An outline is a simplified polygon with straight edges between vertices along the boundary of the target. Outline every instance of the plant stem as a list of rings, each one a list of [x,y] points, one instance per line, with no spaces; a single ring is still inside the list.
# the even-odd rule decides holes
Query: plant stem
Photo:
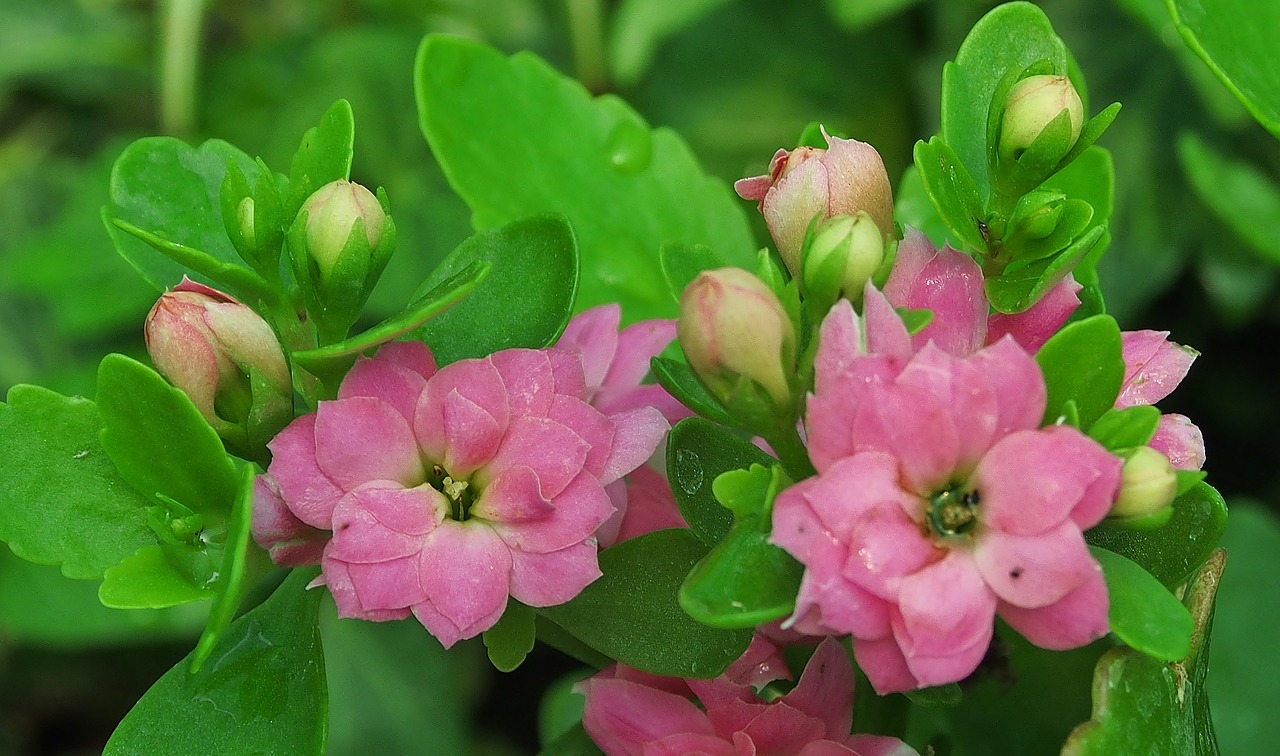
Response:
[[[773,450],[778,456],[784,470],[794,483],[817,474],[809,458],[807,450],[800,438],[794,423],[788,425],[781,426],[778,431],[765,439]]]
[[[177,136],[187,136],[192,132],[195,122],[196,83],[200,43],[206,0],[161,0],[161,36],[159,42],[161,57],[159,68],[159,103],[161,127],[164,132]]]
[[[605,60],[602,0],[566,0],[566,6],[575,72],[578,79],[592,93],[604,92],[608,85],[608,74]]]

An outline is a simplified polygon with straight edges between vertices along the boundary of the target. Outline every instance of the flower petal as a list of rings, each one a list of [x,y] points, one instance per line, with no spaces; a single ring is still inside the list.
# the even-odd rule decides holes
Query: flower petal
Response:
[[[960,451],[959,437],[951,409],[943,398],[936,396],[929,391],[907,384],[884,385],[874,383],[868,386],[867,396],[858,408],[852,427],[856,451],[882,451],[898,459],[905,489],[921,495],[937,490],[949,483],[955,472]]]
[[[465,479],[493,458],[502,442],[506,428],[487,410],[454,390],[445,397],[443,404],[443,430],[445,442],[445,454],[440,460],[448,473],[456,479]]]
[[[583,470],[590,448],[589,443],[573,430],[554,420],[540,417],[520,417],[514,421],[491,462],[476,474],[476,482],[484,488],[509,468],[517,465],[531,468],[538,476],[542,496],[552,500]]]
[[[598,547],[592,539],[553,552],[545,553],[534,553],[519,551],[511,551],[512,567],[510,592],[513,597],[529,606],[542,607],[562,604],[577,596],[584,588],[602,575],[598,565]]]
[[[433,488],[425,485],[409,489],[379,482],[359,487],[346,495],[335,507],[333,517],[334,528],[333,543],[326,552],[327,556],[351,563],[374,563],[419,553],[426,535],[436,528],[446,517],[449,505],[444,496]]]
[[[410,426],[396,409],[382,400],[370,397],[354,397],[346,400],[321,402],[315,414],[315,444],[317,465],[340,489],[349,490],[367,482],[378,480],[394,481],[406,486],[416,485],[424,480],[424,472],[416,439]]]
[[[1107,634],[1109,630],[1109,599],[1106,584],[1099,568],[1079,586],[1056,603],[1046,607],[1026,609],[1003,603],[998,607],[999,614],[1007,623],[1035,645],[1052,650],[1064,650],[1083,646]]]
[[[1178,414],[1162,414],[1157,429],[1149,445],[1166,456],[1175,468],[1181,470],[1198,470],[1202,468],[1206,460],[1204,439],[1201,431],[1188,417]]]
[[[586,386],[598,388],[603,385],[619,348],[619,328],[621,317],[621,307],[615,302],[588,309],[573,317],[556,343],[555,348],[575,354],[580,358]]]
[[[609,452],[600,479],[601,483],[607,484],[619,479],[643,465],[660,445],[671,427],[660,411],[650,406],[609,416],[615,428]]]
[[[413,418],[413,430],[426,458],[436,462],[444,461],[450,445],[446,429],[445,407],[449,397],[455,393],[481,408],[504,430],[508,427],[511,416],[509,409],[507,390],[497,369],[487,360],[467,359],[452,363],[439,370],[428,382],[418,401]]]
[[[1036,429],[1039,425],[1044,413],[1047,396],[1043,374],[1035,360],[1011,339],[1002,339],[970,356],[968,363],[978,368],[983,381],[990,387],[998,402],[998,417],[992,437],[998,439],[1014,431]]]
[[[935,684],[939,674],[930,674],[913,662],[917,658],[945,658],[964,651],[983,639],[989,642],[998,599],[984,582],[970,555],[953,549],[949,556],[901,579],[897,605],[901,614],[901,633],[895,622],[895,633],[915,676],[924,684]],[[983,656],[979,651],[974,667]]]
[[[1143,330],[1122,333],[1123,355],[1126,371],[1120,394],[1116,401],[1116,406],[1122,408],[1142,404],[1153,404],[1169,395],[1183,380],[1199,353],[1195,350],[1167,341],[1168,331]]]
[[[386,344],[374,359],[360,357],[343,379],[338,394],[338,399],[343,400],[361,396],[378,398],[395,408],[408,424],[412,425],[417,402],[427,384],[427,378],[419,371],[398,363],[391,355],[401,351],[417,352],[415,348],[405,349],[388,350]],[[427,360],[431,360],[429,349],[425,356]],[[412,354],[400,354],[407,360]],[[434,361],[430,365],[434,373]],[[425,349],[425,345],[418,345]]]
[[[486,358],[499,373],[506,389],[512,418],[529,415],[546,416],[552,400],[559,393],[551,359],[553,352],[533,349],[505,349]],[[561,352],[556,354],[566,360],[566,366],[572,365],[580,375],[582,368],[580,360]]]
[[[619,335],[617,352],[602,385],[609,390],[622,390],[638,387],[650,371],[650,360],[661,353],[676,337],[676,321],[672,319],[653,319],[635,323],[623,329]]]
[[[1098,569],[1097,563],[1090,555],[1079,527],[1068,519],[1052,530],[1036,535],[1011,535],[994,529],[982,534],[973,553],[975,564],[987,584],[1003,602],[1026,608],[1039,608],[1055,603],[1079,586]]]
[[[305,524],[288,509],[278,486],[272,477],[266,474],[255,477],[254,485],[251,533],[254,540],[261,547],[268,550],[272,560],[277,566],[294,567],[318,564],[328,539],[328,533]]]
[[[315,436],[316,414],[299,416],[267,444],[273,455],[268,471],[275,480],[287,506],[298,518],[308,525],[330,531],[333,508],[346,492],[321,470],[317,462]]]
[[[819,646],[808,662],[795,688],[782,698],[781,702],[823,722],[825,726],[825,738],[842,738],[850,731],[852,724],[854,677],[850,661],[839,643],[832,638],[827,638]]]
[[[1035,353],[1063,325],[1080,304],[1078,293],[1083,287],[1070,274],[1048,291],[1042,298],[1025,311],[1014,314],[993,313],[988,320],[987,343],[995,343],[1006,335],[1011,336],[1026,352]]]
[[[897,642],[892,635],[875,639],[854,639],[853,650],[859,668],[866,674],[876,693],[882,696],[895,692],[911,690],[921,686],[909,668],[905,657]]]
[[[592,740],[607,753],[631,756],[643,756],[645,744],[679,733],[690,733],[714,737],[712,726],[704,713],[691,701],[680,696],[626,680],[593,677],[578,683],[578,689],[586,695],[582,723]]]
[[[429,607],[414,605],[414,613],[435,636],[447,647],[460,638],[474,637],[493,626],[505,608],[512,577],[512,559],[510,550],[491,528],[474,520],[461,523],[446,519],[425,541],[418,560],[420,580],[427,595]],[[439,624],[443,637],[427,622],[436,620],[436,614],[448,620],[457,631],[456,638],[447,625]]]

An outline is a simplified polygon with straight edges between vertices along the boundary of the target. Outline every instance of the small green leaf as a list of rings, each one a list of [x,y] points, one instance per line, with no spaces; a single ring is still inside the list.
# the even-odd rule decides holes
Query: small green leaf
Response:
[[[548,687],[543,695],[538,708],[538,730],[539,742],[545,746],[554,741],[576,726],[580,726],[585,702],[585,696],[574,690],[577,684],[591,674],[591,670],[579,669],[561,676]]]
[[[733,427],[739,427],[740,423],[709,393],[687,364],[663,357],[653,357],[650,364],[652,373],[656,381],[674,397],[684,405],[698,414],[715,422]]]
[[[1154,531],[1135,531],[1112,527],[1106,521],[1085,533],[1088,543],[1119,554],[1137,563],[1171,589],[1181,586],[1208,557],[1218,545],[1227,524],[1227,507],[1221,495],[1209,484],[1199,483],[1190,490],[1177,496],[1172,505],[1172,516],[1166,525]]]
[[[104,426],[101,436],[102,446],[124,478],[134,489],[163,506],[173,500],[206,518],[206,527],[225,522],[237,494],[239,478],[217,435],[200,414],[185,393],[172,386],[153,370],[130,358],[112,353],[101,361],[98,374],[97,399]]]
[[[1122,409],[1109,409],[1090,427],[1088,435],[1111,451],[1123,450],[1148,444],[1155,433],[1161,414],[1158,409],[1150,405],[1138,405]]]
[[[653,532],[615,545],[600,553],[600,567],[604,575],[567,604],[539,609],[539,613],[596,650],[627,665],[653,674],[689,678],[714,678],[745,651],[752,635],[748,630],[727,631],[710,628],[690,618],[678,605],[677,592],[686,575],[706,553],[706,547],[687,529],[672,529]]]
[[[709,247],[703,244],[687,244],[676,242],[662,245],[660,249],[660,262],[664,279],[673,298],[678,303],[685,289],[701,272],[726,267],[726,263]]]
[[[535,645],[536,635],[535,625],[536,613],[530,608],[512,599],[497,624],[483,633],[483,642],[487,650],[489,659],[496,669],[502,672],[510,672],[518,668]]]
[[[673,493],[684,517],[695,535],[705,544],[710,546],[720,541],[730,530],[733,520],[731,512],[720,504],[713,493],[714,483],[723,472],[745,470],[754,464],[768,466],[777,462],[745,438],[713,422],[700,418],[688,418],[676,424],[668,438],[666,462]]]
[[[98,595],[102,605],[116,609],[159,609],[193,602],[213,599],[216,594],[214,583],[195,583],[187,565],[179,567],[169,560],[165,546],[151,545],[144,548],[105,571]],[[203,557],[204,562],[211,561],[208,551],[197,552],[191,547],[169,547],[190,550],[189,559]]]
[[[1131,648],[1158,659],[1173,661],[1184,659],[1189,654],[1192,633],[1194,629],[1192,617],[1181,603],[1164,585],[1139,565],[1113,552],[1097,547],[1090,547],[1090,552],[1101,566],[1106,579],[1110,601],[1109,618],[1112,633]]]
[[[269,283],[255,272],[237,263],[224,262],[205,252],[165,238],[158,234],[146,231],[122,219],[111,217],[109,209],[103,208],[103,220],[110,230],[114,227],[143,242],[172,261],[200,276],[211,281],[247,301],[256,301],[274,296]]]
[[[131,756],[145,753],[172,756],[230,756],[250,753],[320,755],[325,751],[328,707],[324,663],[316,617],[322,591],[304,589],[317,571],[295,569],[267,601],[235,621],[209,656],[208,662],[196,673],[189,672],[191,658],[182,660],[157,681],[121,722],[105,747],[104,756]]]
[[[925,707],[940,708],[953,707],[960,703],[963,698],[962,688],[956,682],[951,684],[906,691],[902,693],[913,703]]]
[[[78,579],[99,578],[103,572],[140,549],[156,543],[156,538],[148,526],[146,510],[150,502],[126,484],[98,440],[103,424],[96,404],[82,397],[68,398],[38,386],[20,385],[9,390],[6,404],[0,404],[0,496],[0,538],[21,558],[41,564],[60,565],[65,576]]]
[[[948,227],[951,236],[960,240],[971,251],[986,251],[987,244],[979,225],[985,214],[976,185],[966,169],[949,146],[935,135],[927,142],[917,141],[914,151],[914,160],[918,175],[930,200],[938,215]]]
[[[1122,353],[1120,330],[1114,319],[1106,315],[1098,315],[1066,326],[1047,341],[1035,356],[1045,376],[1047,398],[1044,422],[1051,423],[1061,414],[1063,403],[1069,400],[1075,401],[1082,430],[1087,430],[1114,405],[1123,381],[1125,368]]]
[[[340,98],[323,115],[318,125],[306,131],[292,159],[289,179],[290,191],[289,198],[284,208],[283,218],[286,226],[290,223],[308,197],[321,187],[333,181],[349,178],[354,146],[354,118],[350,102]]]
[[[1280,68],[1274,64],[1275,39],[1280,38],[1280,5],[1264,0],[1166,0],[1175,23],[1184,40],[1265,128],[1280,139]]]
[[[653,130],[616,96],[592,98],[582,86],[528,52],[508,58],[472,39],[432,34],[420,46],[414,73],[421,128],[456,193],[471,207],[475,228],[490,228],[536,213],[561,212],[571,220],[582,250],[582,282],[577,304],[578,310],[609,302],[621,302],[626,321],[671,316],[675,310],[662,279],[658,256],[662,243],[708,244],[731,265],[750,267],[756,250],[742,205],[723,182],[705,175],[686,144],[669,129]]]
[[[951,236],[949,227],[939,215],[931,200],[918,171],[914,165],[909,165],[897,186],[894,212],[895,218],[904,226],[909,226],[923,232],[935,246],[941,246],[949,241],[960,244],[959,240]]]
[[[992,307],[999,312],[1007,314],[1022,312],[1033,305],[1078,265],[1089,262],[1089,257],[1094,249],[1106,246],[1110,237],[1106,227],[1093,227],[1060,253],[1052,257],[1027,263],[1011,272],[986,279],[985,289]]]
[[[1189,132],[1180,135],[1177,144],[1179,163],[1200,200],[1253,251],[1270,263],[1280,264],[1280,246],[1276,242],[1275,229],[1280,227],[1280,188],[1274,180],[1252,165],[1229,157],[1212,148],[1197,135]]]
[[[512,347],[542,348],[556,341],[569,320],[579,279],[578,247],[574,231],[562,215],[539,215],[511,222],[500,228],[477,233],[452,250],[419,289],[417,300],[479,261],[492,265],[491,272],[463,301],[414,330],[414,337],[428,343],[440,365],[466,358],[481,357]]]
[[[237,148],[220,140],[208,140],[195,149],[171,137],[148,137],[134,142],[118,157],[112,170],[110,191],[111,203],[104,214],[158,237],[204,253],[225,264],[240,266],[242,261],[226,234],[222,216],[220,193],[228,161],[234,161],[246,174],[254,170],[254,162]],[[144,279],[159,291],[177,284],[188,269],[152,249],[148,244],[111,223],[106,226],[119,254],[133,266]]]

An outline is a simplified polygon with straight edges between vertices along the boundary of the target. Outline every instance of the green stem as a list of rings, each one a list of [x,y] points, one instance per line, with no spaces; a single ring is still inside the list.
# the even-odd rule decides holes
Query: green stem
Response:
[[[576,77],[590,92],[597,93],[605,91],[608,85],[608,75],[605,56],[603,9],[601,0],[565,0]]]
[[[196,83],[200,43],[206,0],[162,0],[160,7],[162,16],[160,46],[161,52],[159,90],[161,130],[176,136],[188,136],[194,128],[195,116]]]
[[[816,471],[809,458],[807,450],[799,435],[796,425],[793,421],[788,425],[783,425],[779,427],[778,431],[764,438],[777,455],[785,471],[792,481],[797,482],[815,475]]]

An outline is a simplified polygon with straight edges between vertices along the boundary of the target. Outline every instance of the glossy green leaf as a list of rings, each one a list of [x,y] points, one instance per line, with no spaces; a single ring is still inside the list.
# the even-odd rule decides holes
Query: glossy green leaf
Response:
[[[668,438],[666,458],[668,474],[676,501],[692,532],[704,543],[710,546],[720,541],[729,531],[733,522],[732,512],[720,504],[713,492],[714,481],[723,473],[735,470],[746,470],[753,464],[769,466],[777,461],[745,438],[711,421],[700,418],[688,418],[676,424]]]
[[[254,162],[236,147],[219,140],[208,140],[195,149],[171,137],[149,137],[133,142],[117,159],[111,174],[111,202],[104,214],[163,239],[206,253],[214,259],[233,266],[242,266],[241,259],[226,234],[221,213],[220,192],[228,161],[233,160],[246,173],[254,169]],[[177,284],[189,271],[113,223],[107,223],[107,229],[119,253],[156,289],[163,290]]]
[[[1280,65],[1275,54],[1275,44],[1280,35],[1280,5],[1264,0],[1166,0],[1174,21],[1183,38],[1262,125],[1280,138]]]
[[[1148,444],[1156,431],[1161,414],[1158,408],[1150,405],[1138,405],[1126,408],[1108,410],[1089,428],[1089,435],[1110,451],[1123,450]]]
[[[941,115],[941,136],[969,171],[981,197],[985,197],[990,189],[987,148],[987,126],[992,97],[998,85],[1010,69],[1020,70],[1041,60],[1048,60],[1055,71],[1066,73],[1067,51],[1043,11],[1027,2],[1013,2],[996,7],[976,23],[962,44],[954,61],[946,64],[943,75]]]
[[[539,215],[511,222],[500,228],[479,232],[455,248],[420,287],[415,301],[480,260],[492,266],[489,274],[457,305],[437,315],[413,332],[415,338],[427,342],[440,365],[466,358],[482,357],[504,349],[517,347],[540,348],[555,342],[569,320],[579,279],[579,250],[573,229],[561,215]]]
[[[975,183],[952,149],[936,135],[927,142],[917,142],[913,153],[918,176],[938,215],[944,222],[953,236],[961,241],[967,249],[974,251],[986,251],[987,243],[980,225],[986,214]]]
[[[721,424],[736,427],[740,425],[718,401],[706,389],[686,363],[662,357],[654,357],[651,361],[651,371],[656,381],[680,402],[700,415]]]
[[[1106,579],[1110,601],[1109,618],[1112,633],[1131,648],[1155,658],[1167,661],[1175,661],[1185,658],[1189,652],[1192,633],[1194,629],[1192,617],[1184,606],[1169,590],[1142,567],[1120,555],[1098,547],[1091,547],[1090,552],[1101,566]]]
[[[687,529],[672,529],[653,532],[615,545],[600,553],[600,567],[604,575],[567,604],[539,609],[539,613],[596,650],[623,663],[654,674],[690,678],[714,678],[745,651],[752,632],[713,629],[690,618],[677,603],[678,588],[690,570],[707,552],[705,546]]]
[[[695,23],[731,0],[686,0],[682,2],[670,2],[666,0],[621,0],[614,14],[608,53],[612,76],[621,84],[628,85],[636,83],[645,73],[664,39]]]
[[[1280,188],[1274,180],[1250,164],[1229,157],[1214,149],[1196,134],[1188,132],[1180,135],[1177,146],[1179,161],[1192,187],[1201,201],[1251,249],[1268,262],[1280,264],[1280,247],[1274,231],[1280,227]]]
[[[1110,526],[1105,522],[1085,533],[1088,543],[1122,555],[1140,565],[1171,589],[1181,586],[1209,556],[1217,546],[1227,525],[1227,507],[1221,495],[1208,484],[1200,483],[1174,499],[1172,516],[1164,527],[1150,531],[1133,531]]]
[[[664,279],[673,298],[678,303],[685,289],[701,272],[726,267],[726,263],[708,246],[701,244],[690,245],[681,243],[662,244],[660,251],[660,262]]]
[[[933,204],[916,167],[912,164],[906,170],[896,186],[894,215],[896,219],[905,226],[909,226],[921,231],[938,247],[950,241],[960,244],[959,240],[951,235],[950,228],[941,218]]]
[[[489,659],[496,669],[502,672],[510,672],[518,668],[535,645],[536,635],[535,625],[536,613],[528,607],[513,600],[508,603],[507,609],[495,625],[483,633],[483,642],[487,650]]]
[[[186,563],[180,567],[170,560],[162,545],[149,545],[105,571],[98,593],[99,599],[104,606],[124,610],[165,608],[197,601],[211,600],[216,596],[214,584],[193,581],[192,571]],[[212,565],[220,555],[192,548],[170,547],[179,550],[184,563],[200,559],[203,573],[212,574]]]
[[[1033,261],[1011,272],[985,279],[985,290],[992,306],[996,311],[1007,314],[1021,312],[1032,306],[1069,273],[1088,258],[1094,249],[1100,246],[1104,248],[1109,242],[1109,233],[1105,227],[1094,227],[1076,240],[1059,254],[1046,259]]]
[[[1088,202],[1093,211],[1092,218],[1080,235],[1087,235],[1096,227],[1108,228],[1114,205],[1115,183],[1115,170],[1111,153],[1107,149],[1094,145],[1083,152],[1072,162],[1045,182],[1043,187],[1058,190],[1070,197]],[[1094,247],[1088,251],[1084,265],[1074,271],[1076,278],[1087,286],[1096,278],[1092,268],[1110,243],[1110,233],[1102,236]]]
[[[324,185],[339,179],[349,179],[354,145],[354,117],[350,103],[344,99],[339,99],[324,113],[318,125],[306,131],[299,146],[292,159],[289,178],[290,194],[283,213],[284,225],[288,225],[309,196]]]
[[[1045,376],[1047,398],[1044,422],[1052,424],[1061,413],[1063,405],[1068,399],[1075,402],[1081,428],[1087,430],[1113,406],[1123,381],[1125,368],[1122,353],[1120,330],[1114,319],[1106,315],[1099,315],[1067,325],[1047,341],[1035,356]]]
[[[456,192],[471,207],[476,228],[488,228],[539,212],[561,212],[571,220],[582,250],[582,283],[577,305],[579,310],[611,301],[622,302],[626,321],[672,315],[675,309],[664,287],[658,257],[662,243],[709,244],[730,264],[748,268],[756,254],[743,207],[725,184],[704,175],[685,143],[668,129],[650,130],[643,120],[619,99],[609,96],[594,99],[579,85],[528,52],[507,58],[478,42],[460,37],[428,36],[418,52],[415,80],[422,129]]]
[[[167,505],[166,498],[173,500],[206,518],[208,526],[225,521],[236,497],[239,478],[216,433],[203,418],[184,392],[172,386],[155,371],[132,359],[118,354],[110,354],[101,361],[98,376],[97,400],[104,428],[101,438],[102,446],[125,480],[136,490],[161,505]]]
[[[145,753],[172,756],[208,756],[256,753],[324,754],[327,725],[327,702],[324,663],[316,617],[322,591],[304,589],[316,573],[312,570],[294,570],[268,600],[233,623],[199,672],[190,673],[190,658],[184,659],[157,681],[123,720],[106,745],[103,756],[132,756]]]
[[[109,568],[143,547],[157,542],[147,523],[146,507],[151,503],[127,485],[98,440],[103,424],[96,404],[81,397],[68,398],[38,386],[19,385],[9,391],[6,404],[0,404],[0,454],[6,462],[0,466],[0,537],[19,557],[38,564],[61,565],[63,574],[76,579],[98,578]]]
[[[1063,756],[1109,756],[1116,754],[1140,753],[1155,756],[1216,756],[1219,752],[1215,739],[1206,686],[1216,590],[1223,571],[1225,555],[1220,551],[1198,577],[1188,594],[1189,617],[1194,617],[1194,637],[1188,653],[1170,665],[1130,648],[1119,647],[1110,651],[1098,661],[1093,684],[1093,711],[1091,720],[1074,729],[1062,750]]]

